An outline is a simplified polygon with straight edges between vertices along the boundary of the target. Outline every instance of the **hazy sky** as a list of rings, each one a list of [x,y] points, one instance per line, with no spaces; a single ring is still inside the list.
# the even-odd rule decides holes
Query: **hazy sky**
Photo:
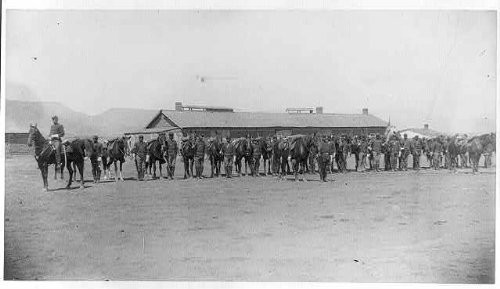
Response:
[[[76,110],[94,114],[113,107],[174,108],[174,102],[228,106],[251,111],[284,112],[286,107],[324,106],[324,112],[347,113],[360,113],[363,107],[368,107],[371,113],[391,122],[399,128],[419,127],[428,122],[432,128],[444,131],[490,131],[495,129],[496,81],[496,13],[483,11],[322,11],[25,11],[7,11],[6,56],[7,99],[58,101]]]

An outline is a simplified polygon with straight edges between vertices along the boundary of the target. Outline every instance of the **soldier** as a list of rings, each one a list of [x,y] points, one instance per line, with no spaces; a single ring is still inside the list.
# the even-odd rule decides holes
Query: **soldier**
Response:
[[[143,135],[139,135],[139,141],[134,144],[134,148],[131,151],[135,160],[135,162],[138,174],[138,181],[143,181],[146,168],[147,145],[144,141],[144,139]]]
[[[441,161],[441,155],[443,151],[443,148],[441,143],[439,139],[437,138],[435,138],[432,142],[431,146],[432,158],[432,163],[435,170],[436,170],[440,169]]]
[[[379,172],[380,159],[380,155],[382,148],[382,141],[379,134],[377,134],[375,139],[373,141],[372,139],[371,145],[370,143],[373,159],[373,165],[376,172]]]
[[[398,157],[401,151],[401,146],[399,141],[396,136],[393,136],[392,139],[389,144],[390,163],[392,171],[396,171],[397,165]]]
[[[360,156],[360,141],[358,138],[358,136],[354,136],[350,146],[350,152],[352,156],[354,153],[355,161],[355,170],[358,171],[358,169],[360,162],[359,158]]]
[[[93,135],[92,150],[90,153],[90,158],[94,183],[97,183],[100,179],[101,173],[100,164],[102,160],[103,149],[103,145],[99,142],[98,141],[98,137],[96,134],[94,137]]]
[[[362,136],[360,140],[358,142],[359,151],[358,156],[359,164],[357,165],[357,169],[359,169],[361,171],[365,171],[366,169],[366,158],[368,151],[368,144],[365,136]]]
[[[228,136],[226,139],[226,144],[224,144],[222,150],[223,150],[224,158],[224,166],[227,178],[231,178],[232,176],[232,171],[234,160],[234,147],[232,143],[231,142],[231,138]]]
[[[252,150],[252,159],[251,172],[254,177],[258,177],[259,175],[259,171],[261,155],[260,143],[258,139],[254,139],[251,144]]]
[[[417,134],[414,138],[414,141],[412,145],[413,166],[414,171],[415,170],[419,170],[420,168],[420,158],[422,153],[423,145],[421,138],[420,140]]]
[[[273,176],[275,176],[279,174],[280,166],[280,162],[279,143],[280,139],[277,138],[277,136],[273,136],[272,147],[273,152],[272,153],[272,170]]]
[[[320,180],[324,182],[327,182],[327,169],[331,160],[333,152],[332,151],[332,145],[328,143],[326,136],[323,136],[319,144],[318,149],[318,162],[319,168]]]
[[[177,155],[179,150],[178,149],[178,145],[176,141],[174,139],[174,134],[170,131],[169,136],[169,138],[165,141],[166,145],[167,165],[167,172],[168,176],[172,181],[175,172],[175,168]]]
[[[410,139],[409,140],[406,133],[402,136],[404,137],[402,143],[401,159],[402,165],[401,165],[403,170],[406,171],[408,166],[408,158],[411,152],[411,149],[412,143]]]
[[[316,143],[314,143],[310,146],[308,159],[309,163],[309,172],[313,174],[317,173],[316,172],[316,164],[317,160],[318,148]]]
[[[62,138],[65,134],[65,131],[63,125],[58,122],[58,117],[59,116],[55,115],[52,118],[53,124],[51,125],[50,132],[50,137],[52,145],[55,147],[56,169],[57,171],[61,166],[62,165],[61,158]]]
[[[196,176],[198,179],[202,179],[203,170],[204,168],[204,160],[206,149],[205,143],[203,140],[202,136],[198,136],[195,145],[195,160]]]

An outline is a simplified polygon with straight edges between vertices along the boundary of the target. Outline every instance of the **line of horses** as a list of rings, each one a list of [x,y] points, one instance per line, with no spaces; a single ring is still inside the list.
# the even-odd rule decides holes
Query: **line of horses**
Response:
[[[260,150],[260,155],[263,161],[265,174],[277,175],[281,178],[293,172],[296,181],[300,173],[305,181],[304,172],[308,171],[311,149],[318,146],[319,137],[308,135],[293,135],[275,140],[261,137],[251,140],[247,138],[237,138],[233,140],[236,173],[240,176],[244,166],[244,174],[248,175],[248,167],[252,165],[254,160],[254,149]],[[458,155],[464,162],[466,153],[472,165],[473,172],[477,172],[479,159],[482,154],[491,159],[492,145],[494,150],[495,141],[494,135],[486,134],[465,140],[455,139],[449,143],[447,148],[451,156],[458,164]],[[70,187],[78,169],[80,177],[80,188],[84,187],[83,179],[84,162],[90,155],[93,140],[85,138],[64,142],[65,151],[64,163],[60,171],[55,174],[60,173],[62,179],[65,166],[69,173],[69,178],[66,188]],[[109,140],[104,146],[102,158],[102,164],[105,178],[110,176],[110,166],[114,163],[115,181],[119,179],[123,181],[122,167],[126,156],[130,156],[130,137],[123,136]],[[55,163],[55,150],[48,140],[43,137],[36,125],[30,125],[28,145],[35,145],[35,157],[42,175],[44,190],[48,190],[48,166]],[[157,165],[162,178],[162,165],[166,163],[165,136],[161,135],[147,143],[148,155],[146,165],[147,173],[156,179]],[[224,159],[222,139],[218,137],[206,138],[206,154],[210,163],[212,177],[221,175],[221,165]],[[184,178],[194,177],[193,171],[195,155],[195,143],[190,137],[181,139],[180,152],[184,165]],[[343,141],[349,142],[353,140],[348,138]]]

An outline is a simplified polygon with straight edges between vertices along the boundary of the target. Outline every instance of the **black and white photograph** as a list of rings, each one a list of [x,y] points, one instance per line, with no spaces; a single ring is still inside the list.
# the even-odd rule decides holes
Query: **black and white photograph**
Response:
[[[76,281],[305,282],[454,284],[495,284],[497,80],[497,10],[487,9],[11,9],[5,8],[2,19],[2,114],[5,118],[3,257],[3,280],[14,284],[21,280]]]

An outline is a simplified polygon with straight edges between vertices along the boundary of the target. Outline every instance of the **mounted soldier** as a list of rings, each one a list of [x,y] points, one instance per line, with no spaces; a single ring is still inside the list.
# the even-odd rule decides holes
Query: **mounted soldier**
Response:
[[[55,165],[57,170],[61,167],[62,163],[61,160],[62,138],[65,134],[65,131],[63,125],[58,122],[58,117],[59,116],[55,115],[52,118],[53,124],[51,125],[50,132],[50,137],[51,143],[54,147],[55,149],[55,153],[56,163]]]

